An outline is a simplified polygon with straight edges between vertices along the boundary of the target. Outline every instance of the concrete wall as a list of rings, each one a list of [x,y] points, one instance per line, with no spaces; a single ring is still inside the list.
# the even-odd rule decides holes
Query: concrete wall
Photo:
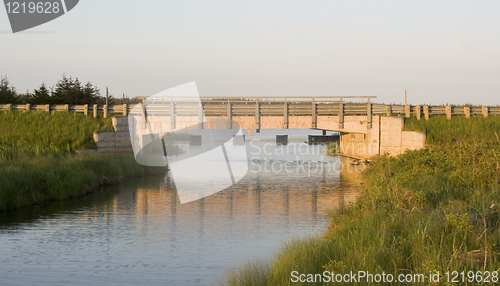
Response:
[[[97,146],[97,153],[126,153],[133,154],[132,146],[130,137],[128,121],[127,117],[114,117],[112,120],[115,132],[104,132],[94,133],[94,140]]]
[[[343,129],[339,123],[339,116],[317,116],[317,129],[341,132],[340,142],[341,154],[355,158],[368,159],[379,154],[387,153],[393,156],[399,155],[407,149],[416,149],[423,148],[425,144],[425,133],[414,131],[403,131],[404,118],[400,116],[373,116],[370,129],[366,116],[344,116]],[[107,153],[127,153],[132,152],[129,131],[129,123],[127,117],[112,118],[116,132],[95,134],[94,138],[98,146],[98,152]],[[142,119],[139,115],[129,122],[136,122],[130,127],[143,135],[169,132],[190,127],[195,129],[201,118],[195,116],[184,116],[176,118],[171,122],[171,116],[154,116],[148,117],[149,128],[143,129]],[[261,116],[260,121],[260,129],[283,129],[285,122],[284,116]],[[312,116],[288,116],[288,129],[312,128]],[[232,128],[251,129],[256,129],[256,118],[252,116],[233,116]],[[219,128],[223,129],[228,127],[225,121],[213,121],[210,128]],[[205,120],[218,119],[227,119],[223,116],[214,117],[210,116]],[[142,145],[142,136],[138,136],[138,144]]]

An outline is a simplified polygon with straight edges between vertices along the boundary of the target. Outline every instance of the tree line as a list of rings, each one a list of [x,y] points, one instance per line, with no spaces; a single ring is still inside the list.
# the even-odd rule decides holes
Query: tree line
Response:
[[[57,82],[55,86],[49,87],[43,82],[39,88],[32,90],[34,92],[18,93],[13,85],[11,85],[6,75],[0,78],[0,104],[68,104],[72,105],[97,104],[106,104],[106,97],[100,95],[100,90],[94,85],[89,82],[84,84],[77,78],[68,77],[65,75]],[[124,97],[120,99],[113,97],[108,97],[108,105],[139,103],[139,99]]]

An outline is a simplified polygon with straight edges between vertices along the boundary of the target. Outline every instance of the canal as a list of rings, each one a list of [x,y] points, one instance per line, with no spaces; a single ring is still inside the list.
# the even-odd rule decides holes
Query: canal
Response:
[[[283,147],[258,141],[252,148],[268,148],[265,158],[251,155],[248,174],[239,182],[230,188],[203,199],[180,205],[175,188],[175,182],[169,175],[134,179],[115,186],[104,188],[94,194],[73,200],[56,202],[0,213],[0,285],[208,285],[223,274],[226,269],[237,266],[248,260],[270,257],[283,243],[295,237],[310,235],[322,235],[329,221],[327,211],[341,208],[359,195],[359,175],[345,169],[352,166],[339,158],[324,156],[324,147],[295,143]]]

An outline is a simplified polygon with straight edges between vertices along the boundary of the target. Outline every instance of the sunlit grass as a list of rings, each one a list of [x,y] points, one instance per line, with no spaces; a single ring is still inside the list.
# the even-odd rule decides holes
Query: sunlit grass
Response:
[[[499,266],[500,240],[500,194],[499,190],[500,172],[500,141],[496,138],[500,130],[500,119],[476,117],[470,119],[433,117],[428,121],[407,120],[405,129],[427,131],[427,148],[421,150],[409,151],[395,158],[384,156],[375,159],[365,174],[365,186],[362,194],[355,203],[341,211],[333,212],[331,223],[324,236],[296,239],[284,245],[280,251],[269,260],[246,263],[240,268],[229,270],[220,280],[221,285],[291,285],[291,271],[302,273],[322,273],[327,270],[337,273],[348,273],[352,271],[368,271],[372,273],[411,274],[424,274],[428,280],[429,273],[440,272],[441,278],[439,285],[445,285],[445,271],[497,271]],[[313,283],[293,283],[293,285],[324,285],[332,283],[317,282]],[[378,285],[396,285],[393,283],[371,283]]]

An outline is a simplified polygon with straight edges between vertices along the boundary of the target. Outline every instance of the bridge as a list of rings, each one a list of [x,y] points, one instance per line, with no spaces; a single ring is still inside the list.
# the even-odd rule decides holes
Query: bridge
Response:
[[[322,96],[309,97],[251,97],[231,98],[203,97],[199,100],[180,98],[144,99],[143,103],[133,106],[125,105],[54,105],[46,104],[32,105],[0,104],[0,110],[8,111],[15,110],[52,112],[56,111],[79,112],[88,115],[108,117],[110,115],[134,116],[139,124],[131,127],[141,130],[142,134],[171,132],[198,126],[213,119],[225,119],[228,126],[214,126],[201,128],[238,128],[247,129],[250,134],[261,129],[313,129],[340,132],[340,150],[343,155],[360,159],[367,159],[378,154],[398,155],[408,149],[423,148],[426,136],[421,132],[403,130],[404,117],[416,116],[420,120],[436,115],[444,115],[449,119],[453,116],[478,116],[500,115],[500,107],[482,106],[466,106],[392,105],[372,103],[373,96],[348,97]],[[103,150],[130,150],[130,143],[117,141],[126,140],[129,127],[123,119],[116,119],[115,124],[116,134],[98,134],[94,137]],[[143,122],[148,122],[150,128],[144,129]]]

